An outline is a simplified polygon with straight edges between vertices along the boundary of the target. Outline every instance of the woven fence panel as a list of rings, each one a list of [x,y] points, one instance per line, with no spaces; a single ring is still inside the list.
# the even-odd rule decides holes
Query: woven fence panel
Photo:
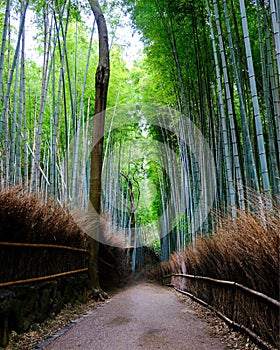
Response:
[[[242,289],[232,283],[232,285],[225,283],[217,283],[213,280],[204,280],[191,278],[191,279],[180,276],[172,275],[172,284],[180,290],[185,291],[208,304],[231,320],[251,330],[258,335],[261,339],[277,348],[280,346],[279,331],[279,306],[269,300],[271,298],[266,299]]]
[[[54,275],[65,272],[83,269],[87,267],[88,256],[87,251],[70,249],[60,249],[56,247],[32,246],[20,245],[14,246],[4,245],[0,245],[0,283],[22,280]]]

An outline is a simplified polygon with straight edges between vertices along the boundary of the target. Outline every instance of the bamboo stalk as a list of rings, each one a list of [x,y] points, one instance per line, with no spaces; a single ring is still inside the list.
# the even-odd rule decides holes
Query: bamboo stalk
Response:
[[[8,27],[10,14],[10,0],[7,0],[6,3],[5,16],[3,26],[3,31],[1,44],[0,59],[0,99],[2,98],[3,86],[3,79],[4,65],[5,49],[7,38]]]
[[[224,10],[227,32],[229,46],[231,59],[232,63],[235,82],[239,100],[241,120],[242,120],[242,135],[244,147],[244,160],[246,169],[245,184],[247,187],[251,187],[252,184],[254,189],[258,194],[260,193],[259,182],[257,174],[256,165],[253,153],[252,144],[250,137],[249,123],[247,115],[243,89],[240,74],[238,70],[238,58],[236,58],[230,24],[230,18],[226,0],[223,0]]]
[[[34,157],[33,168],[31,171],[31,188],[34,192],[39,190],[39,173],[41,153],[42,141],[43,127],[43,123],[45,108],[47,100],[47,94],[49,86],[50,74],[52,62],[51,51],[52,24],[52,19],[50,19],[50,23],[48,22],[49,20],[48,6],[46,4],[43,11],[44,21],[44,52],[43,63],[42,76],[41,91],[40,102],[39,117],[37,123],[37,129],[35,141]],[[47,180],[48,185],[49,187],[49,181]],[[48,26],[50,28],[48,31]]]
[[[8,106],[11,89],[13,77],[17,62],[20,48],[21,38],[21,37],[25,23],[25,17],[28,5],[28,0],[25,5],[24,11],[22,13],[20,20],[19,32],[15,51],[12,64],[11,69],[9,72],[8,80],[4,98],[3,101],[0,126],[0,136],[2,133],[3,125],[2,125],[5,120],[5,117],[7,113]]]
[[[240,0],[240,6],[241,18],[246,55],[248,70],[249,79],[251,95],[252,105],[253,103],[254,118],[258,151],[260,170],[262,181],[263,190],[265,194],[270,195],[271,191],[270,186],[269,174],[268,170],[266,150],[265,148],[264,135],[261,117],[259,102],[258,93],[256,85],[256,80],[254,67],[253,62],[251,46],[245,5],[245,0]]]
[[[228,128],[226,119],[226,109],[224,103],[222,84],[222,78],[220,69],[219,64],[217,48],[217,45],[215,41],[215,36],[214,29],[212,21],[212,16],[210,10],[208,1],[206,1],[206,6],[209,22],[212,43],[216,74],[218,90],[217,98],[220,118],[221,118],[221,132],[223,143],[223,147],[225,167],[226,191],[227,203],[231,211],[232,216],[235,217],[236,215],[235,191],[234,184],[232,164],[233,163],[232,156],[230,149],[230,141],[228,133]]]
[[[236,124],[234,118],[234,105],[232,99],[233,94],[231,90],[230,83],[225,47],[221,25],[217,1],[213,0],[218,37],[221,61],[222,65],[222,71],[224,83],[226,103],[227,109],[227,113],[229,121],[229,132],[228,132],[231,136],[231,143],[233,163],[236,178],[237,188],[237,192],[239,203],[239,207],[243,210],[245,209],[244,194],[243,184],[241,170],[241,166],[240,155],[238,149],[240,148],[237,142],[236,128]]]

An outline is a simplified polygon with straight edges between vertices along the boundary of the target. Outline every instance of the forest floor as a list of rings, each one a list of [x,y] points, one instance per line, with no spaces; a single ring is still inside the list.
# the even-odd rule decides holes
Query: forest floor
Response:
[[[163,287],[153,283],[143,282],[138,284],[134,284],[115,294],[106,302],[94,307],[84,316],[35,347],[21,347],[21,349],[43,349],[47,350],[70,349],[119,350],[132,349],[173,349],[221,350],[228,349],[243,349],[258,350],[259,348],[245,337],[231,330],[219,319],[212,313],[188,298],[167,287]]]

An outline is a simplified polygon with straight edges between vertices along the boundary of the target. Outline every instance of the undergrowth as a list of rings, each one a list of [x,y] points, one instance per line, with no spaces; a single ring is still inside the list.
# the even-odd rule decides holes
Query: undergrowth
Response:
[[[103,234],[110,245],[100,244],[99,259],[99,268],[101,280],[115,286],[124,283],[128,278],[131,269],[127,262],[125,249],[121,247],[123,243],[118,236],[113,236],[109,234],[106,214],[97,222],[85,213],[80,212],[70,213],[67,208],[61,206],[53,200],[44,201],[39,194],[29,193],[19,186],[16,186],[0,191],[0,242],[19,243],[59,245],[77,248],[87,249],[89,237],[84,233],[83,228],[88,232],[95,229],[96,224],[100,225],[101,234]],[[0,250],[0,282],[37,277],[83,268],[87,266],[87,253],[82,254],[78,252],[41,248],[5,246],[1,245]]]
[[[280,208],[278,204],[259,215],[253,212],[238,211],[236,219],[228,217],[221,221],[217,230],[211,236],[198,239],[194,244],[183,251],[175,253],[171,256],[170,260],[160,265],[161,274],[176,273],[183,273],[206,276],[218,279],[235,281],[255,290],[259,291],[275,299],[279,299],[279,249],[280,227]]]
[[[14,187],[0,191],[0,240],[10,242],[52,244],[58,244],[82,248],[86,247],[86,235],[82,232],[80,228],[73,219],[67,210],[54,202],[50,200],[45,203],[37,194],[26,193],[21,187]]]
[[[276,204],[265,209],[250,211],[238,211],[235,218],[228,217],[219,222],[215,233],[208,237],[198,239],[194,244],[183,251],[172,254],[168,262],[162,262],[154,272],[154,276],[162,280],[164,276],[172,274],[184,274],[208,277],[217,280],[223,280],[236,282],[256,291],[267,295],[275,300],[279,300],[279,249],[280,227],[280,206]],[[268,301],[229,285],[224,285],[209,281],[174,276],[171,281],[176,287],[187,292],[210,305],[233,321],[250,329],[261,339],[278,348],[279,344],[279,307]]]

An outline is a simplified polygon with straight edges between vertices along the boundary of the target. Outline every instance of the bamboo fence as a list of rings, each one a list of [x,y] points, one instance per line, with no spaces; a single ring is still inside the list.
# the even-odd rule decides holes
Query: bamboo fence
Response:
[[[0,242],[0,288],[10,287],[10,286],[47,280],[64,276],[86,272],[88,269],[88,262],[87,264],[88,253],[86,249],[68,246],[51,244],[39,244],[8,242]]]
[[[174,279],[168,285],[174,287],[175,290],[190,297],[204,306],[212,310],[227,323],[232,327],[237,328],[241,331],[247,334],[262,347],[270,350],[279,348],[279,326],[280,302],[258,291],[254,290],[234,281],[221,280],[203,276],[184,274],[174,274],[162,276],[163,280],[170,278]],[[182,283],[178,278],[189,280],[187,283]]]

